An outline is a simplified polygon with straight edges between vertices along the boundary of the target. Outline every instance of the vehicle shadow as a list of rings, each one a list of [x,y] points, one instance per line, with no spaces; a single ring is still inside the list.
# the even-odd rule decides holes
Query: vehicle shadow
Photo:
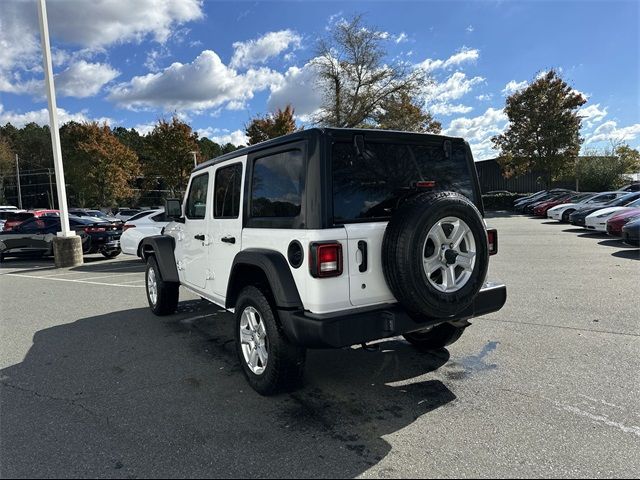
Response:
[[[139,258],[122,260],[118,258],[114,259],[107,259],[100,255],[99,256],[85,257],[83,264],[76,267],[72,267],[67,270],[71,271],[97,273],[102,273],[120,272],[128,270],[133,271],[138,270],[142,272],[145,268],[144,264]],[[52,257],[45,257],[38,259],[23,257],[16,257],[6,260],[0,264],[0,269],[16,269],[22,274],[27,273],[48,271],[58,269],[55,265]]]
[[[629,247],[629,249],[615,252],[612,253],[612,256],[619,258],[631,259],[636,260],[640,260],[640,250],[638,249],[633,247]]]
[[[94,316],[37,332],[30,350],[22,362],[0,371],[2,441],[0,445],[1,477],[231,477],[356,477],[381,461],[392,448],[382,436],[394,433],[457,398],[445,385],[428,374],[442,366],[450,358],[446,349],[430,354],[420,353],[399,339],[380,342],[378,350],[352,349],[309,351],[306,384],[297,392],[269,398],[261,397],[247,386],[236,359],[232,325],[227,314],[203,301],[181,302],[179,314],[159,320],[146,309],[135,309]]]
[[[564,230],[562,230],[562,232],[573,233],[588,233],[585,229],[581,228],[568,228]]]
[[[519,217],[523,215],[513,211],[503,210],[493,210],[489,211],[485,210],[485,219],[498,218],[504,218]]]
[[[612,240],[610,236],[609,239],[598,242],[599,245],[607,246],[611,247],[629,249],[633,249],[637,248],[630,245],[625,244],[620,237]]]

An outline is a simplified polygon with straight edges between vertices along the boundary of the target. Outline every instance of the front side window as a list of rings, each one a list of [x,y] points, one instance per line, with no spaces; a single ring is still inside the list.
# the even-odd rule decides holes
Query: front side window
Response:
[[[214,211],[214,218],[238,218],[240,210],[241,184],[242,174],[242,164],[236,164],[220,168],[216,171],[215,180]]]
[[[255,161],[253,174],[251,204],[251,216],[255,218],[264,217],[297,217],[301,211],[301,203],[303,184],[303,154],[301,150],[290,150],[259,158]]]
[[[205,218],[209,176],[207,172],[194,178],[191,183],[187,200],[186,217],[189,219],[203,219]]]

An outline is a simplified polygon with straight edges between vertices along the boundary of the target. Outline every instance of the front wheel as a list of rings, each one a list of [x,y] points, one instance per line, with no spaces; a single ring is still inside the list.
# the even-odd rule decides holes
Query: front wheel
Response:
[[[179,296],[179,283],[165,282],[162,278],[157,262],[153,256],[149,256],[145,276],[145,280],[147,297],[150,308],[155,315],[162,316],[174,313],[177,307]]]
[[[570,219],[570,215],[576,210],[573,209],[569,209],[571,210],[567,210],[562,213],[561,222],[564,223],[569,223]]]
[[[255,391],[262,395],[267,396],[281,392],[293,390],[300,384],[303,376],[306,353],[306,349],[291,344],[285,337],[276,319],[275,313],[264,293],[259,289],[253,286],[248,286],[243,289],[239,295],[235,308],[236,324],[235,333],[238,358],[242,366],[243,372],[248,382]]]
[[[404,334],[403,337],[410,343],[420,349],[425,350],[437,350],[452,344],[458,340],[464,332],[465,328],[456,327],[447,322],[426,330]]]

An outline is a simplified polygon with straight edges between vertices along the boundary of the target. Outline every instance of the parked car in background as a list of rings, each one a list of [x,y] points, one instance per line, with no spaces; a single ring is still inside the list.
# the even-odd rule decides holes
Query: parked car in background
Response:
[[[0,212],[3,211],[14,211],[18,210],[18,207],[10,205],[0,205]]]
[[[120,239],[122,252],[125,254],[141,256],[140,246],[143,239],[149,236],[161,234],[163,229],[170,221],[165,214],[164,208],[159,209],[155,209],[142,212],[131,218],[124,224],[122,235]]]
[[[14,216],[19,213],[25,213],[26,211],[27,210],[10,209],[6,209],[4,210],[0,209],[0,232],[4,230],[4,227],[6,220],[13,216]]]
[[[631,222],[630,222],[622,228],[622,237],[624,242],[630,245],[636,246],[640,246],[640,218]]]
[[[116,216],[109,215],[97,209],[73,208],[69,210],[69,214],[80,217],[91,217],[98,218],[104,221],[108,221],[112,222],[117,221],[122,221],[115,217]]]
[[[581,209],[577,210],[569,216],[570,222],[573,225],[586,228],[586,217],[595,212],[602,209],[612,207],[625,206],[640,198],[640,192],[620,192],[613,192],[616,193],[616,198],[602,205],[588,206],[582,207]]]
[[[114,216],[117,219],[125,222],[142,211],[138,209],[134,209],[122,208],[123,209],[118,209]]]
[[[10,215],[6,220],[4,226],[3,231],[11,231],[15,227],[25,221],[31,218],[38,217],[55,216],[59,216],[59,210],[43,209],[39,210],[33,210],[21,212],[18,212],[14,215]]]
[[[523,201],[518,201],[514,203],[514,207],[516,211],[522,212],[526,212],[527,208],[532,205],[545,201],[553,199],[562,194],[569,192],[568,190],[564,189],[554,189],[536,193]]]
[[[530,203],[523,208],[523,213],[531,215],[535,214],[534,213],[534,209],[539,206],[547,202],[556,200],[560,200],[565,199],[575,194],[575,192],[569,191],[561,191],[552,193],[540,200]]]
[[[631,192],[640,191],[640,182],[636,181],[637,182],[632,182],[632,183],[621,188],[620,190],[623,191]]]
[[[575,211],[576,209],[588,204],[605,203],[615,198],[615,192],[606,192],[602,193],[591,193],[580,201],[578,202],[574,202],[562,203],[551,208],[547,212],[547,217],[551,219],[560,221],[565,223],[569,221],[569,215]]]
[[[606,224],[607,232],[610,235],[619,237],[622,236],[622,228],[628,223],[635,221],[636,219],[640,219],[640,208],[636,208],[632,209],[626,210],[615,214],[607,220]]]
[[[60,223],[60,218],[51,216],[36,217],[32,216],[13,228],[11,231],[0,232],[0,262],[8,255],[15,256],[34,256],[38,257],[53,254],[53,239],[61,228]],[[83,252],[87,247],[89,238],[87,233],[82,228],[91,223],[75,217],[70,217],[70,228],[76,232],[80,236],[83,246]]]
[[[551,200],[546,201],[539,204],[534,208],[533,212],[535,216],[546,217],[549,209],[557,205],[570,202],[578,202],[584,199],[590,195],[590,193],[577,193],[579,194],[572,193],[572,194],[564,196]]]
[[[640,208],[640,199],[637,199],[623,206],[610,207],[599,210],[587,216],[585,220],[585,225],[587,229],[603,232],[607,232],[607,221],[613,216],[624,211],[633,210]]]

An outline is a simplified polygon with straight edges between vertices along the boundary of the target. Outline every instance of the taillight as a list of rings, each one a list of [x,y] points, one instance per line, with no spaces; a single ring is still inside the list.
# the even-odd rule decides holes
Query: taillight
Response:
[[[131,228],[135,228],[135,225],[133,224],[125,224],[123,227],[123,232]]]
[[[103,227],[85,227],[84,230],[87,233],[94,233],[105,232],[107,228]]]
[[[487,232],[489,252],[489,255],[494,255],[498,253],[498,234],[496,229],[488,229]]]
[[[415,184],[417,188],[434,188],[436,184],[436,182],[434,181],[419,181]]]
[[[311,243],[310,248],[310,272],[313,277],[320,278],[333,277],[341,275],[343,270],[343,266],[342,245],[337,242],[328,242],[324,243]]]

